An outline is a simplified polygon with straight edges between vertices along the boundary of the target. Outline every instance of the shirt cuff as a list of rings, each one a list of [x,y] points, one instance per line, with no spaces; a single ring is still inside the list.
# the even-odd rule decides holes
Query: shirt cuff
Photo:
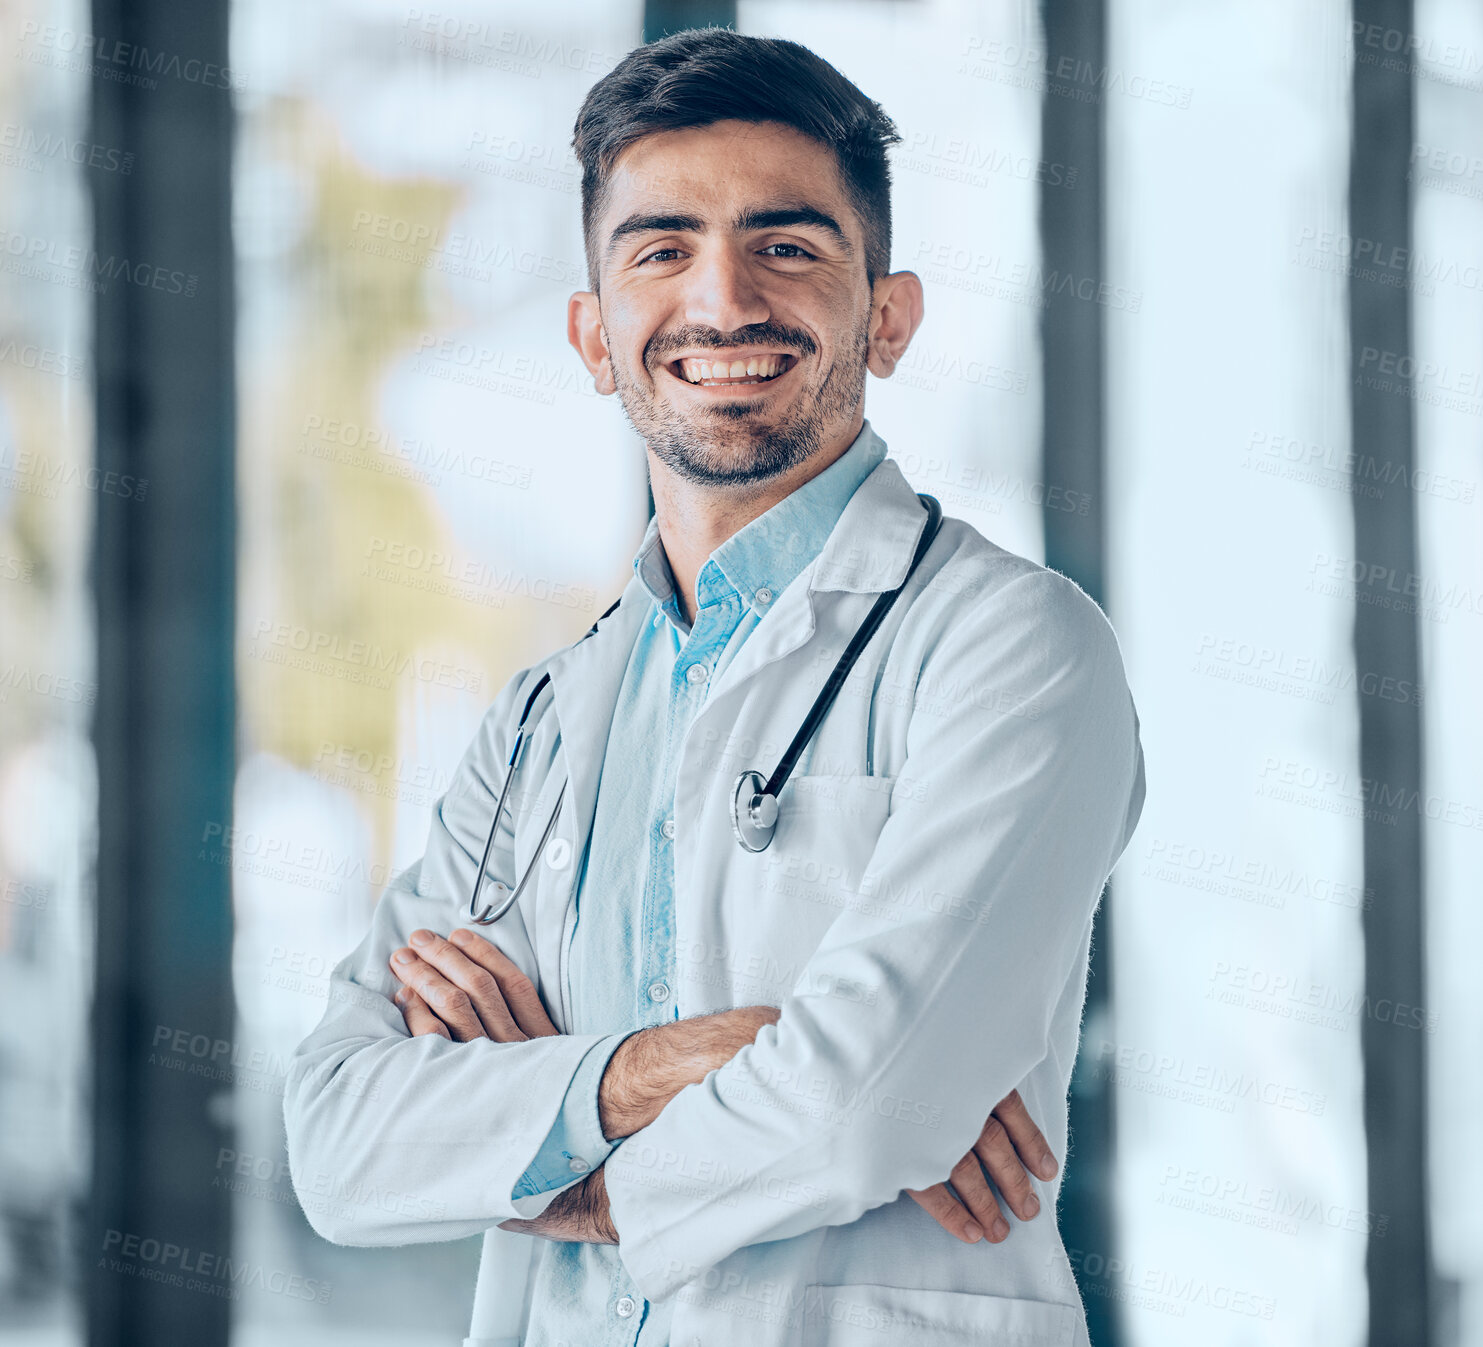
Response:
[[[542,1146],[512,1190],[512,1198],[532,1196],[565,1186],[579,1180],[606,1160],[616,1144],[603,1137],[598,1110],[598,1089],[609,1060],[621,1042],[635,1030],[609,1035],[593,1045],[582,1057],[568,1085],[559,1110]]]

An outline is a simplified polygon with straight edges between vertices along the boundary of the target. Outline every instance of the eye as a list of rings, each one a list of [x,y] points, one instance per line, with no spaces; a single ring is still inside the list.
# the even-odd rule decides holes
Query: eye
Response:
[[[678,255],[679,250],[675,248],[666,248],[658,250],[646,256],[639,259],[637,265],[641,266],[645,263],[657,259],[670,260],[665,258],[665,254]]]
[[[762,253],[770,253],[774,249],[783,249],[792,251],[775,254],[780,260],[813,259],[815,255],[810,253],[799,245],[792,243],[776,243],[763,249]]]

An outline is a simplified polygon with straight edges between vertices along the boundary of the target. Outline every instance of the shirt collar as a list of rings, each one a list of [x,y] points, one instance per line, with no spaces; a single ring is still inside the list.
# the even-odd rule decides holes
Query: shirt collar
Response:
[[[697,576],[697,595],[702,604],[733,591],[751,605],[759,591],[768,591],[774,600],[821,551],[854,492],[886,457],[886,445],[865,420],[857,437],[842,455],[718,546]],[[657,518],[651,518],[633,562],[634,572],[661,612],[682,629],[677,592],[658,532]]]

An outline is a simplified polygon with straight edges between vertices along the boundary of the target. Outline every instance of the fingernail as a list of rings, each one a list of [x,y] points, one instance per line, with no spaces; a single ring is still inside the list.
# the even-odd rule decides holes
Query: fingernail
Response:
[[[1026,1219],[1030,1219],[1037,1215],[1040,1209],[1040,1203],[1038,1197],[1032,1193],[1025,1202]]]
[[[1054,1178],[1057,1171],[1057,1165],[1053,1156],[1048,1152],[1042,1156],[1040,1163],[1040,1176],[1047,1180]]]
[[[1007,1237],[1010,1229],[1002,1217],[995,1220],[992,1230],[992,1236],[995,1241],[1000,1241]]]
[[[415,961],[417,957],[413,951],[404,948],[396,951],[393,957],[396,962],[403,964],[409,964]]]
[[[403,987],[396,992],[393,999],[399,1004],[404,1004],[408,998],[409,994],[409,988]]]
[[[965,1236],[969,1242],[978,1242],[983,1236],[983,1231],[976,1223],[970,1222],[965,1226]]]
[[[412,933],[410,939],[411,943],[415,945],[425,945],[433,939],[432,933],[424,929],[419,929]]]

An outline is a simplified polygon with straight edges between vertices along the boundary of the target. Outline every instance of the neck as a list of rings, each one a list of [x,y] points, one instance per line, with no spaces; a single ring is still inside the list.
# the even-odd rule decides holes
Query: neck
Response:
[[[651,486],[659,535],[677,588],[686,621],[692,624],[697,608],[696,587],[699,570],[721,544],[841,457],[860,434],[864,414],[859,414],[852,428],[825,443],[818,452],[783,474],[764,481],[724,485],[696,482],[680,475],[648,451]]]

